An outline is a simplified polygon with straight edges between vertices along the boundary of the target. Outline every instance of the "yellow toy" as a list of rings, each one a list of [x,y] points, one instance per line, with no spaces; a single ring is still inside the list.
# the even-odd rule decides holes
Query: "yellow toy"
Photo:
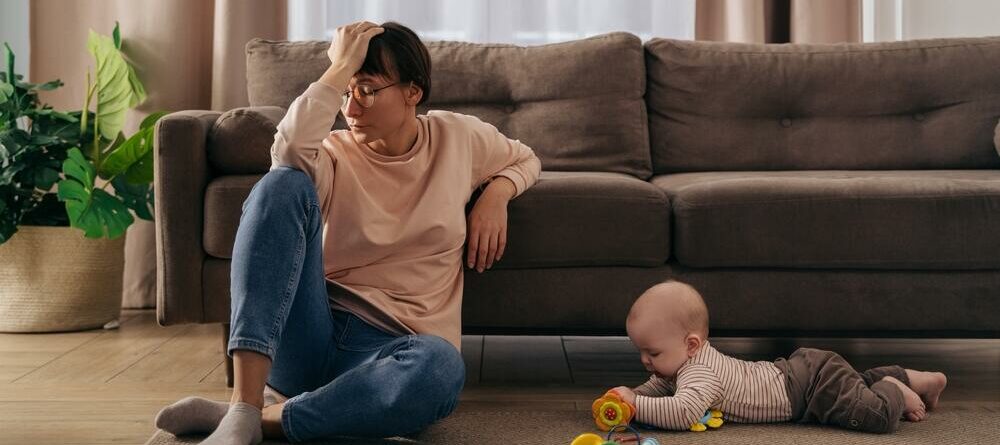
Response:
[[[585,433],[576,437],[571,443],[571,445],[604,445],[605,441],[602,437],[596,434],[592,433]]]
[[[621,424],[610,428],[606,439],[594,433],[585,433],[578,436],[571,442],[571,445],[622,445],[630,442],[634,442],[638,445],[661,445],[656,439],[651,437],[642,437],[637,430],[627,425]],[[612,437],[615,432],[622,432],[627,435],[630,434],[635,437],[621,437],[613,439]]]
[[[610,390],[601,397],[595,400],[592,405],[592,412],[597,428],[602,431],[608,431],[618,425],[627,425],[631,421],[635,414],[636,410],[634,406],[626,401],[614,390]]]
[[[689,431],[697,432],[701,432],[705,431],[709,428],[718,428],[722,426],[723,422],[723,415],[721,411],[717,410],[708,410],[702,418],[696,423],[692,424]]]

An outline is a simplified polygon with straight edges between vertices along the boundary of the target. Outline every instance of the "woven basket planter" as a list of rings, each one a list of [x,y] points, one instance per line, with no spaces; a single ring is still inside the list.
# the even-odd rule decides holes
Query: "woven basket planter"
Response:
[[[52,332],[82,330],[102,327],[107,323],[118,319],[121,308],[122,276],[124,264],[124,236],[114,239],[86,239],[80,229],[65,227],[21,226],[16,234],[0,247],[0,332]]]

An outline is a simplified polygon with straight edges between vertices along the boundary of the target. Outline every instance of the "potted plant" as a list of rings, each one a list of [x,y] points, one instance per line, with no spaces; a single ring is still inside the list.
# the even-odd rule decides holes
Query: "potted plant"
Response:
[[[37,84],[27,83],[15,72],[15,56],[6,43],[6,72],[0,72],[0,266],[0,332],[68,331],[100,327],[117,320],[120,312],[125,231],[136,217],[151,220],[153,198],[150,185],[153,177],[152,146],[154,124],[164,113],[154,113],[142,121],[137,132],[127,139],[122,131],[127,110],[145,101],[145,90],[123,52],[118,24],[110,38],[91,31],[87,46],[97,65],[93,78],[87,70],[87,92],[81,111],[62,112],[40,103],[37,93],[62,87],[60,80]]]

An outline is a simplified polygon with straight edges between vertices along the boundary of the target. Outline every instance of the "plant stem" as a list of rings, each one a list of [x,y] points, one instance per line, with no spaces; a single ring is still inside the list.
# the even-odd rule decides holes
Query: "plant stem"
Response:
[[[86,73],[85,94],[84,106],[82,110],[81,123],[80,133],[81,135],[85,134],[87,127],[89,111],[89,105],[91,97],[93,90],[90,84],[90,73],[88,68]]]
[[[94,128],[93,147],[93,154],[92,158],[94,163],[95,170],[99,172],[100,168],[101,161],[100,156],[101,155],[99,146],[100,136],[98,125],[99,119],[98,119],[100,103],[99,100],[95,102],[95,116],[93,124]]]

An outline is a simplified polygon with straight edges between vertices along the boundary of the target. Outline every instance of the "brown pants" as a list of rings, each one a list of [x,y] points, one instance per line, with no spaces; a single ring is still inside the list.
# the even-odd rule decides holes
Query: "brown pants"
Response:
[[[895,384],[881,379],[886,376],[892,376],[909,385],[905,370],[898,366],[887,366],[875,368],[859,373],[839,355],[833,352],[801,347],[786,359],[779,359],[774,362],[786,377],[786,387],[792,407],[792,421],[829,424],[866,432],[881,433],[895,432],[904,410],[904,401],[902,391]]]

